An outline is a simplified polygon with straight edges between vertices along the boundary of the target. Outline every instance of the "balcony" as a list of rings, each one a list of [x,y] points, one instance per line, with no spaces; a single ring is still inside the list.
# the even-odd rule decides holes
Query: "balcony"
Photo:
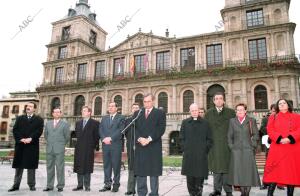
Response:
[[[69,79],[71,80],[60,80],[59,84],[54,81],[49,82],[45,82],[36,89],[39,91],[64,89],[71,89],[86,88],[91,87],[102,88],[103,86],[122,82],[129,83],[139,81],[161,80],[170,79],[186,78],[206,76],[212,76],[236,74],[246,73],[260,71],[268,71],[272,70],[292,68],[293,69],[299,69],[299,55],[288,55],[286,56],[275,56],[257,60],[243,59],[235,61],[228,60],[224,61],[217,65],[199,64],[196,65],[195,69],[185,70],[179,70],[178,67],[174,67],[164,70],[154,70],[148,69],[146,73],[136,74],[129,72],[125,72],[124,74],[116,76],[111,74],[109,75],[104,75],[100,78],[91,77],[87,77],[83,80]]]

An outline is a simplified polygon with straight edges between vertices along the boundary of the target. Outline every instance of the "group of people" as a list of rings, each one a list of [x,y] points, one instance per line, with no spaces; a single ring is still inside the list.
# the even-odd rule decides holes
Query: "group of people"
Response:
[[[246,104],[240,103],[235,106],[235,110],[225,107],[224,93],[216,93],[213,98],[214,107],[208,110],[204,117],[199,111],[197,103],[190,106],[191,116],[183,121],[180,132],[180,138],[183,151],[182,176],[186,174],[187,186],[190,196],[201,196],[203,189],[203,182],[208,176],[208,171],[213,172],[213,181],[214,191],[208,195],[212,196],[220,196],[223,188],[227,196],[232,196],[232,186],[240,190],[242,196],[249,196],[251,187],[256,187],[261,185],[260,179],[255,159],[255,151],[260,139],[256,121],[255,119],[247,115],[247,108]],[[263,119],[263,125],[267,124],[266,129],[269,136],[270,150],[267,159],[263,179],[264,186],[268,186],[267,196],[273,196],[276,185],[287,186],[287,196],[293,196],[295,186],[300,186],[300,159],[298,155],[300,151],[300,115],[293,112],[292,107],[288,101],[280,98],[274,106],[274,113],[269,116],[267,120]]]
[[[87,106],[82,107],[82,118],[76,122],[75,129],[77,141],[75,146],[74,161],[74,171],[77,175],[77,185],[72,191],[90,191],[91,174],[94,167],[94,152],[100,140],[102,144],[104,167],[104,185],[100,192],[110,191],[119,192],[122,148],[122,138],[125,134],[128,159],[128,179],[126,195],[133,195],[137,192],[138,196],[146,196],[148,192],[147,183],[147,177],[150,176],[150,195],[157,196],[159,187],[159,178],[162,174],[162,137],[166,128],[166,114],[161,110],[154,107],[154,95],[146,94],[143,99],[144,108],[140,108],[139,104],[132,104],[132,115],[126,118],[117,112],[118,105],[114,102],[109,103],[108,115],[104,116],[100,122],[91,118],[92,109]],[[249,196],[251,187],[260,186],[260,180],[255,159],[255,150],[258,144],[259,136],[256,120],[247,115],[247,106],[242,103],[236,105],[235,110],[225,107],[224,94],[217,92],[213,98],[214,106],[205,113],[205,109],[199,109],[198,105],[194,103],[190,105],[190,117],[182,121],[180,132],[180,141],[183,152],[182,169],[181,173],[186,176],[188,193],[192,196],[201,196],[203,191],[203,184],[210,170],[213,174],[213,182],[214,190],[209,196],[220,196],[223,188],[227,196],[232,196],[233,187],[238,188],[243,196]],[[15,191],[19,190],[23,169],[27,169],[28,175],[28,185],[31,191],[35,191],[35,171],[38,167],[39,153],[39,138],[42,134],[44,129],[44,137],[46,141],[47,185],[44,191],[53,191],[54,187],[55,169],[57,176],[57,191],[62,192],[65,184],[64,175],[64,149],[70,138],[70,125],[65,121],[61,119],[62,113],[61,108],[54,108],[52,112],[53,120],[48,120],[44,128],[44,122],[42,118],[34,114],[36,106],[34,103],[27,103],[26,114],[17,117],[13,130],[13,134],[16,141],[13,165],[15,172],[14,185],[7,191]],[[267,158],[263,180],[264,184],[268,186],[268,196],[272,196],[277,185],[286,186],[288,195],[293,195],[295,185],[300,187],[300,156],[296,155],[300,153],[300,116],[292,111],[292,107],[286,99],[280,99],[275,105],[275,112],[268,117],[267,132],[271,146]]]
[[[161,138],[165,131],[166,125],[166,114],[161,110],[154,107],[154,96],[151,94],[146,94],[143,99],[144,107],[142,108],[137,104],[132,104],[132,115],[126,118],[117,112],[118,105],[114,102],[109,103],[108,110],[108,115],[104,116],[100,122],[91,118],[92,110],[87,106],[83,106],[81,112],[82,118],[75,123],[75,132],[77,140],[75,145],[74,162],[74,171],[77,175],[77,186],[71,190],[76,191],[84,190],[90,191],[91,174],[94,168],[94,153],[100,139],[102,144],[104,175],[104,185],[100,192],[110,191],[118,193],[120,185],[120,176],[123,134],[127,139],[127,146],[129,163],[128,190],[124,195],[132,195],[136,194],[136,184],[138,195],[144,196],[148,194],[147,181],[147,177],[150,176],[151,195],[158,196],[158,188],[159,182],[158,177],[162,175],[162,142]],[[53,120],[48,120],[44,128],[44,120],[35,114],[36,104],[31,102],[26,105],[26,114],[17,117],[13,130],[13,134],[16,142],[14,158],[12,167],[15,168],[15,173],[14,184],[8,191],[10,192],[19,190],[22,177],[23,169],[27,169],[28,173],[28,177],[27,181],[30,191],[36,191],[35,171],[38,167],[39,155],[39,139],[44,129],[44,136],[46,143],[47,185],[43,191],[54,191],[55,169],[57,180],[57,191],[62,192],[65,185],[64,167],[65,149],[65,145],[70,141],[70,124],[61,119],[62,113],[61,108],[54,108],[52,111]]]

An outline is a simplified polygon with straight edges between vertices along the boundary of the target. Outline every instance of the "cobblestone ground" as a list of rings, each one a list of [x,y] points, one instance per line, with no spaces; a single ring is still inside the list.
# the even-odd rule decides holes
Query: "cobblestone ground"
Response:
[[[77,181],[76,174],[72,172],[72,165],[67,165],[65,170],[66,174],[66,185],[63,192],[59,193],[56,189],[50,192],[45,192],[41,191],[46,187],[46,169],[45,164],[40,164],[39,168],[36,172],[36,186],[37,190],[33,192],[29,191],[27,184],[27,177],[26,170],[24,171],[23,178],[21,185],[20,190],[15,192],[7,192],[13,183],[14,171],[9,163],[4,163],[0,165],[0,195],[23,195],[38,196],[67,195],[81,195],[79,196],[88,195],[92,195],[115,196],[123,195],[126,191],[127,175],[127,170],[122,169],[121,178],[121,186],[119,192],[115,193],[110,192],[100,193],[99,190],[103,186],[103,182],[104,176],[102,168],[100,165],[96,165],[94,173],[92,174],[91,185],[91,192],[80,191],[78,192],[73,192],[72,189],[77,186]],[[160,177],[159,194],[166,196],[188,196],[185,177],[180,175],[180,172],[178,168],[165,168],[163,176]],[[208,196],[213,190],[212,180],[212,176],[210,176],[207,182],[208,184],[204,186],[204,190],[203,195]],[[262,191],[257,188],[252,188],[251,192],[251,196],[265,196],[267,191],[265,190]],[[276,189],[275,196],[280,196],[286,195],[286,191]],[[299,188],[295,190],[295,196],[300,194],[300,190]],[[240,192],[234,192],[234,196],[240,195]]]

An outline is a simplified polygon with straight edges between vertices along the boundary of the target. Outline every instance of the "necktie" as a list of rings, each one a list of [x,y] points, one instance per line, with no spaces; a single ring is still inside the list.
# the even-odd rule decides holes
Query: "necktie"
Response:
[[[113,120],[113,116],[110,116],[110,125],[111,125]]]
[[[145,118],[147,119],[149,115],[150,111],[148,108],[146,111]]]
[[[31,119],[31,115],[26,116],[29,118],[27,119]]]
[[[83,120],[83,128],[84,128],[87,122],[87,120]]]

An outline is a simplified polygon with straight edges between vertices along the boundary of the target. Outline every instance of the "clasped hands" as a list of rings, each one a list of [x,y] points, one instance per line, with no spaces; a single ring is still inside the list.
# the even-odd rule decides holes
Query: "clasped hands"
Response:
[[[19,141],[25,144],[27,144],[31,143],[32,139],[33,138],[24,138]]]
[[[283,144],[289,144],[290,143],[290,139],[288,138],[284,138],[280,140],[280,143]]]
[[[139,143],[143,146],[145,146],[149,144],[150,142],[149,138],[145,138],[142,137],[138,138],[138,141],[137,139],[138,143]]]
[[[104,144],[109,145],[110,145],[112,141],[111,137],[105,137],[102,141]]]

